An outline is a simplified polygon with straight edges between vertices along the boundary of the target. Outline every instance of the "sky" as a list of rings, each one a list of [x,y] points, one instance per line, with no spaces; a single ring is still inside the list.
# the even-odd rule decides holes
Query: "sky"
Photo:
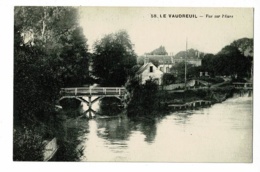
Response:
[[[253,8],[170,8],[166,7],[162,8],[154,7],[103,7],[80,7],[80,24],[82,27],[85,35],[88,40],[88,44],[91,52],[94,42],[101,39],[104,35],[116,32],[120,30],[126,30],[130,37],[130,39],[134,45],[134,49],[137,55],[142,55],[147,52],[149,52],[161,46],[165,47],[168,54],[175,54],[186,49],[186,39],[188,49],[193,48],[206,53],[217,53],[225,46],[237,39],[246,37],[249,38],[253,38]],[[183,14],[191,14],[191,17],[195,16],[198,18],[169,18],[172,14],[176,15]],[[166,18],[162,17],[165,13]],[[151,16],[156,15],[156,18]]]

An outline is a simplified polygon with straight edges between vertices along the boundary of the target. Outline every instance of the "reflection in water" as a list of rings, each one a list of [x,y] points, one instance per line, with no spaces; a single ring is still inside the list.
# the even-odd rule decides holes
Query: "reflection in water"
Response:
[[[152,143],[154,141],[156,134],[156,120],[154,119],[149,119],[151,120],[137,121],[132,121],[131,124],[131,129],[134,131],[141,131],[142,133],[145,137],[144,141],[149,142],[147,143]]]
[[[80,143],[85,139],[84,135],[88,132],[87,128],[88,128],[87,122],[86,120],[82,120],[75,118],[77,119],[64,119],[63,122],[56,128],[59,130],[59,134],[58,141],[59,148],[53,160],[58,161],[79,161],[81,156],[83,156],[83,148],[84,148]]]
[[[85,134],[77,139],[81,141],[79,147],[84,145],[84,156],[79,160],[84,161],[139,161],[143,162],[147,161],[152,162],[156,161],[159,162],[252,162],[252,98],[243,97],[229,99],[222,103],[214,105],[208,108],[171,113],[161,119],[137,121],[124,117],[119,117],[86,121],[81,130],[85,130]]]
[[[127,118],[126,117],[120,118],[122,117],[115,117],[117,118],[103,119],[97,119],[97,123],[99,130],[98,132],[97,130],[97,135],[102,138],[106,139],[112,142],[114,141],[123,140],[127,140],[129,136],[130,131],[129,126],[129,122]]]

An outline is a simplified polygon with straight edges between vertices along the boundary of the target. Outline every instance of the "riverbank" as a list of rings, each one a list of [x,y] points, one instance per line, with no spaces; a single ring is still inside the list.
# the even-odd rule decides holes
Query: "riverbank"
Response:
[[[235,92],[235,91],[232,87],[229,86],[225,87],[208,89],[204,89],[188,90],[181,92],[177,92],[161,91],[157,94],[159,94],[161,108],[164,108],[168,110],[172,110],[174,111],[179,110],[192,109],[207,106],[209,106],[216,103],[220,103],[224,101],[228,98],[232,97]]]

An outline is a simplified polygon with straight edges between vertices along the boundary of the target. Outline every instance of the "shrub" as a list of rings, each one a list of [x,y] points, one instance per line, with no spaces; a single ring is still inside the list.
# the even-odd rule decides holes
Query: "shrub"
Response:
[[[30,129],[26,128],[22,129],[24,130],[14,130],[14,134],[13,139],[14,137],[13,146],[13,160],[16,161],[42,161],[43,159],[43,154],[44,146],[42,137],[36,132]]]

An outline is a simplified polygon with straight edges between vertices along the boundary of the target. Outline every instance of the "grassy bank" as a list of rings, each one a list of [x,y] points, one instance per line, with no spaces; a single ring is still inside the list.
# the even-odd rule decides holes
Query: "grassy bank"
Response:
[[[175,92],[163,91],[159,91],[158,96],[160,100],[161,103],[166,104],[183,104],[198,100],[207,100],[212,102],[213,103],[221,102],[232,96],[234,92],[234,90],[232,87],[228,86],[227,87],[223,87],[207,89],[185,90],[187,91],[181,92]]]

